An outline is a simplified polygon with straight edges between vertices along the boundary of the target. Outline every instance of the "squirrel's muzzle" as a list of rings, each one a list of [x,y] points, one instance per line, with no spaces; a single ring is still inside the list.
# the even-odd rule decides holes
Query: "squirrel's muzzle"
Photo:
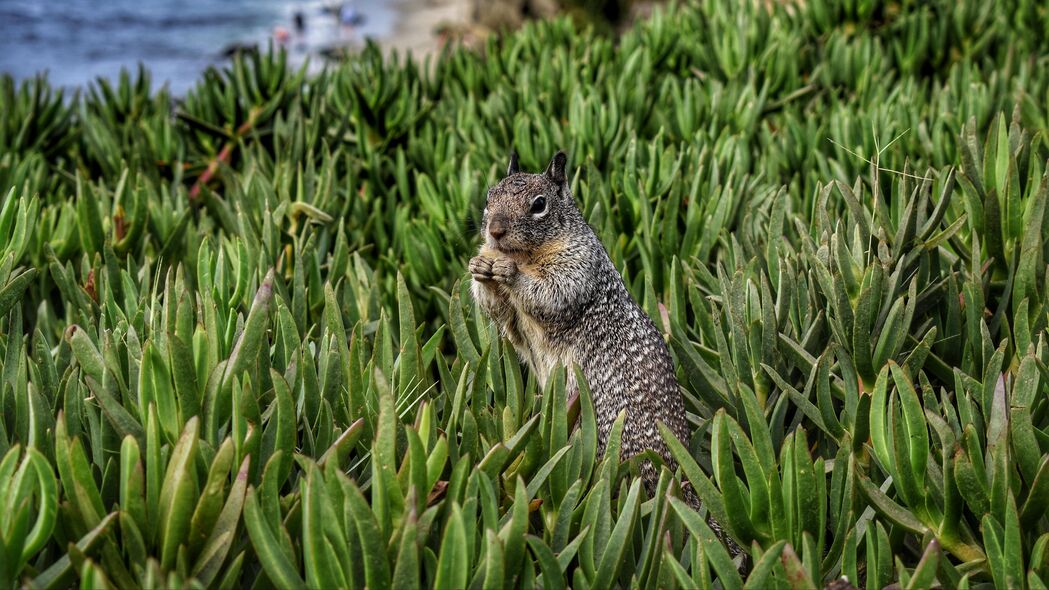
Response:
[[[504,215],[496,215],[488,222],[488,232],[491,236],[493,238],[497,240],[501,238],[506,234],[510,226],[509,221]]]

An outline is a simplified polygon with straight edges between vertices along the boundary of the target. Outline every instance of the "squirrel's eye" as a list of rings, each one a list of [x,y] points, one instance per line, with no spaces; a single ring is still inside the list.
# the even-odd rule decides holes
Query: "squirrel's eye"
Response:
[[[538,215],[545,212],[546,208],[546,200],[544,196],[540,195],[534,199],[531,205],[529,213],[533,215]]]

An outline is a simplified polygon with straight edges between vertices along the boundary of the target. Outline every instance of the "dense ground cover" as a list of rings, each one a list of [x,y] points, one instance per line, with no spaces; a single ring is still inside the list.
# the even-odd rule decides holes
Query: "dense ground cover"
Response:
[[[39,587],[597,587],[809,587],[842,576],[865,586],[1044,587],[1049,580],[1049,332],[1045,276],[1049,241],[1049,9],[1037,1],[806,2],[801,7],[710,0],[662,11],[618,40],[576,30],[566,21],[533,24],[476,52],[450,51],[428,65],[382,58],[376,49],[314,78],[288,68],[279,56],[245,57],[175,102],[143,72],[69,97],[41,81],[0,84],[0,584]],[[566,409],[562,378],[542,392],[471,304],[466,272],[486,187],[497,180],[513,144],[527,169],[540,169],[559,146],[570,152],[576,197],[639,301],[667,332],[695,432],[652,500],[639,488],[635,465],[596,455],[591,405]],[[709,509],[752,554],[750,573],[741,577],[700,516],[672,496],[680,478],[691,479]]]

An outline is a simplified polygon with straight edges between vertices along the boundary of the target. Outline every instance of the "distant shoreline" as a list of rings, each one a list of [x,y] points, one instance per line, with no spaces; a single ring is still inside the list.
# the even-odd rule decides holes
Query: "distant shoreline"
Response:
[[[138,0],[109,0],[99,7],[90,0],[68,0],[67,13],[60,20],[28,3],[0,6],[0,73],[12,75],[20,86],[44,73],[51,87],[73,94],[85,91],[100,78],[116,83],[124,69],[134,77],[141,63],[149,73],[155,90],[165,87],[175,97],[183,97],[195,87],[209,67],[228,69],[232,55],[239,51],[267,51],[268,46],[285,48],[291,68],[308,62],[310,72],[333,65],[359,51],[370,37],[385,53],[410,54],[420,60],[439,51],[445,41],[438,30],[443,24],[454,30],[469,30],[472,0],[356,0],[354,4],[364,19],[353,26],[342,26],[333,11],[344,0],[225,0],[221,5],[205,0],[190,0],[178,9],[165,4],[143,7]]]

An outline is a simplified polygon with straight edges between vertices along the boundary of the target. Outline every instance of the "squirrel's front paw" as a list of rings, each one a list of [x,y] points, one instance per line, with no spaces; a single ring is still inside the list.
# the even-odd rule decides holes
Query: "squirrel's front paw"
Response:
[[[493,280],[493,260],[484,256],[479,255],[471,259],[469,263],[468,268],[474,280],[481,282],[488,282]]]
[[[508,258],[501,258],[494,261],[491,266],[491,274],[493,279],[498,282],[505,284],[512,281],[518,275],[518,268],[516,262]]]

